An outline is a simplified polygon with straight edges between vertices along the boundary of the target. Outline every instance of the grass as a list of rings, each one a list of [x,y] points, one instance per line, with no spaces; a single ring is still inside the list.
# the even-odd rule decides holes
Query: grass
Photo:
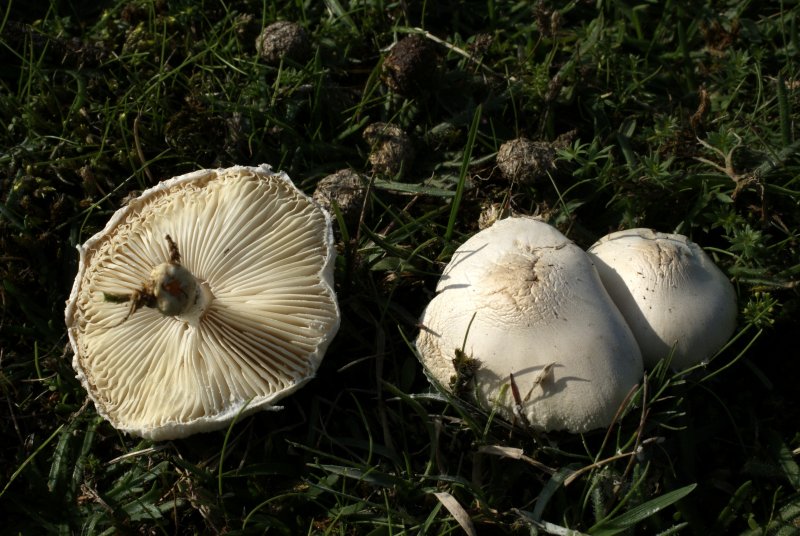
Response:
[[[550,3],[460,0],[441,2],[329,1],[322,2],[53,0],[41,3],[11,0],[0,14],[0,405],[0,516],[2,533],[455,534],[620,534],[791,534],[800,530],[800,423],[797,352],[800,204],[800,141],[796,138],[800,90],[797,2],[636,3],[629,1]],[[159,444],[122,436],[97,416],[72,372],[62,310],[78,265],[74,246],[91,236],[128,197],[164,178],[202,167],[265,162],[284,170],[308,193],[324,175],[349,167],[371,175],[363,128],[379,120],[397,123],[415,140],[416,158],[404,176],[375,176],[362,222],[342,229],[336,276],[344,323],[315,381],[285,401],[285,409],[243,419],[228,430]],[[639,226],[686,234],[705,248],[736,285],[740,312],[736,337],[707,365],[677,375],[663,365],[649,372],[618,425],[581,436],[527,431],[430,387],[413,352],[416,323],[452,250],[477,230],[478,215],[494,203],[523,214],[540,214],[584,248],[610,230]],[[408,34],[420,34],[437,47],[441,62],[431,85],[410,97],[391,92],[380,77],[388,46]],[[493,159],[502,142],[520,135],[561,144],[550,178],[530,186],[502,180]],[[297,21],[310,33],[314,52],[306,61],[267,65],[257,59],[253,42],[262,26],[279,19]]]

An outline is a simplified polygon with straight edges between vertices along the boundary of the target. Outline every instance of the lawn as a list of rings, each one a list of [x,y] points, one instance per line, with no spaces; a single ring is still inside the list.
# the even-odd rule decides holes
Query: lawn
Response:
[[[800,310],[800,44],[797,2],[632,2],[453,0],[441,2],[192,0],[9,0],[0,9],[0,531],[6,534],[565,534],[794,534],[800,532],[800,357],[796,340]],[[120,206],[159,181],[197,169],[263,163],[284,171],[310,196],[323,178],[347,168],[367,184],[365,202],[334,210],[338,255],[334,276],[343,321],[315,379],[283,402],[283,411],[257,413],[218,431],[160,443],[121,434],[99,416],[74,373],[63,311],[79,264],[75,247],[97,232]],[[676,373],[664,362],[648,371],[617,424],[584,434],[537,431],[476,406],[467,392],[458,397],[431,387],[414,352],[419,319],[452,252],[490,217],[509,214],[540,216],[584,249],[610,231],[640,227],[687,235],[704,249],[734,284],[738,298],[737,329],[730,343],[706,364]],[[500,146],[520,136],[535,141],[544,162],[534,177],[509,177],[498,165]],[[256,43],[262,29],[277,20],[297,23],[299,43],[281,52]]]

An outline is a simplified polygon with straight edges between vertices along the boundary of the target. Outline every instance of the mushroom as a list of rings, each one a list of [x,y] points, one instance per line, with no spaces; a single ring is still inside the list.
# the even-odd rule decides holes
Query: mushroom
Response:
[[[474,235],[455,251],[437,286],[437,293],[420,318],[422,326],[415,345],[428,375],[442,386],[461,395],[473,391],[478,402],[486,408],[497,408],[503,416],[545,431],[562,430],[578,433],[609,425],[626,397],[642,376],[643,368],[640,353],[634,337],[602,285],[589,257],[555,228],[539,220],[518,217],[501,220]]]
[[[613,233],[602,238],[589,248],[588,252],[593,259],[605,287],[623,315],[638,341],[646,367],[651,367],[672,352],[671,367],[682,370],[707,360],[725,344],[735,329],[737,311],[736,294],[730,281],[697,244],[682,235],[661,233],[648,229],[632,229]]]
[[[177,438],[226,426],[237,416],[275,407],[275,402],[298,389],[313,377],[339,325],[339,310],[333,288],[333,262],[335,253],[329,214],[296,188],[285,173],[273,173],[268,165],[197,171],[162,182],[116,212],[103,230],[79,247],[80,266],[65,312],[76,373],[101,415],[122,431],[156,440]]]

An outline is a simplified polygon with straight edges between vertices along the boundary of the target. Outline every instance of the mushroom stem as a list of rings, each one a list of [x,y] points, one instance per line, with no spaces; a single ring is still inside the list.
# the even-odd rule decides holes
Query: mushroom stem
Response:
[[[192,318],[202,316],[209,304],[212,296],[207,285],[203,284],[185,267],[181,263],[181,255],[177,245],[170,235],[164,235],[169,247],[170,260],[155,267],[151,273],[151,277],[144,289],[144,293],[151,297],[150,303],[144,305],[157,308],[164,316],[188,315]]]
[[[130,310],[123,321],[127,319],[142,306],[155,308],[165,316],[173,316],[184,315],[190,323],[203,315],[213,297],[207,284],[198,280],[188,269],[181,264],[181,255],[177,245],[170,235],[164,235],[169,247],[169,262],[162,263],[156,266],[151,272],[149,280],[144,283],[140,289],[128,295],[123,295],[108,293],[103,293],[104,301],[115,303],[130,302]]]
[[[183,266],[174,262],[160,264],[153,269],[148,287],[155,299],[155,307],[166,316],[175,316],[183,313],[193,306],[197,298],[197,281],[193,274]]]

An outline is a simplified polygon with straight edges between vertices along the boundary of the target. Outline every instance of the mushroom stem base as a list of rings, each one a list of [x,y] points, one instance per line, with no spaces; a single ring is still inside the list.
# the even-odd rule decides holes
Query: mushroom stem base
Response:
[[[210,288],[207,282],[198,280],[196,288],[195,300],[186,310],[176,317],[192,327],[197,327],[204,316],[214,298]]]

